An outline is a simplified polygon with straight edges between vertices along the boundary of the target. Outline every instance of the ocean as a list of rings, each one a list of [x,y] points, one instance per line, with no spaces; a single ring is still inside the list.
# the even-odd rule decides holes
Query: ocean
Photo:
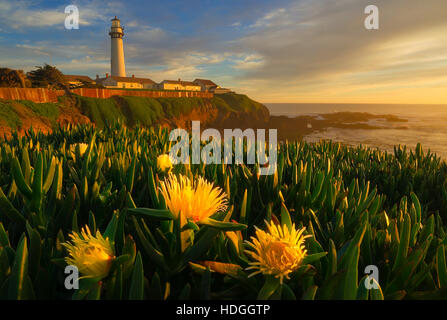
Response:
[[[368,124],[381,128],[377,129],[327,128],[321,131],[316,131],[304,137],[307,142],[314,142],[323,139],[328,139],[352,146],[362,145],[392,152],[395,145],[405,145],[413,150],[419,141],[425,151],[430,151],[447,160],[447,105],[420,105],[352,104],[304,104],[282,103],[265,103],[266,107],[270,110],[271,115],[277,116],[281,115],[291,117],[307,115],[324,117],[324,115],[339,112],[356,112],[369,113],[375,115],[394,115],[408,122],[391,122],[380,119],[368,119]]]

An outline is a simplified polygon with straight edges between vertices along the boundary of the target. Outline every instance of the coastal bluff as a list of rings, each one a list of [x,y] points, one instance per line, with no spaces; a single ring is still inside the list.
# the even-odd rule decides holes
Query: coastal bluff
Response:
[[[204,92],[179,92],[128,90],[76,89],[82,95],[76,94],[71,96],[47,94],[52,90],[30,89],[17,90],[22,95],[14,96],[15,88],[0,98],[0,137],[10,137],[12,131],[16,130],[21,136],[32,127],[35,131],[50,132],[58,125],[63,126],[90,123],[102,129],[107,123],[120,122],[130,128],[140,125],[146,127],[159,126],[169,128],[182,128],[190,130],[192,121],[200,121],[202,130],[213,128],[223,133],[225,129],[277,129],[278,140],[299,140],[306,135],[329,128],[366,129],[376,129],[381,128],[369,123],[371,119],[382,118],[387,122],[393,122],[400,129],[406,129],[405,120],[388,115],[375,115],[367,113],[349,112],[320,115],[303,115],[291,118],[284,116],[272,116],[266,106],[251,99],[246,95],[231,93],[202,96]],[[7,92],[4,88],[0,88],[0,92]],[[146,93],[153,96],[141,96]],[[158,95],[159,92],[168,96]],[[124,95],[118,95],[123,91]]]
[[[269,111],[265,106],[251,99],[246,95],[231,93],[215,95],[204,92],[173,92],[159,91],[125,90],[77,89],[82,95],[76,94],[75,89],[72,95],[48,95],[48,91],[36,89],[22,89],[19,96],[14,96],[14,90],[10,90],[10,95],[0,95],[0,137],[9,137],[12,131],[17,130],[18,134],[23,134],[32,127],[36,131],[49,132],[59,125],[71,125],[81,123],[91,123],[100,128],[107,124],[119,121],[130,128],[139,125],[147,127],[158,126],[173,128],[179,127],[189,129],[192,121],[196,120],[200,121],[204,128],[210,127],[220,129],[222,125],[233,124],[229,128],[236,128],[241,124],[247,125],[259,122],[263,123],[269,121]],[[103,97],[98,98],[96,93],[107,92]],[[116,91],[124,91],[125,95],[118,95]],[[7,92],[0,87],[0,92]],[[142,93],[153,96],[142,96]]]

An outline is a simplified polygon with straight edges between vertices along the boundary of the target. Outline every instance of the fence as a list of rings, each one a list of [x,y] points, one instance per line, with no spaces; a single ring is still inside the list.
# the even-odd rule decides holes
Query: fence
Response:
[[[64,95],[64,90],[50,90],[42,88],[0,88],[0,98],[10,100],[29,100],[37,103],[52,102],[57,102],[59,96]]]
[[[76,89],[70,91],[73,93],[85,97],[106,99],[115,96],[132,96],[156,98],[166,97],[169,98],[190,98],[194,97],[203,98],[212,98],[214,93],[194,91],[155,91],[133,90],[107,89],[85,88]],[[29,100],[37,103],[52,102],[57,102],[59,97],[66,93],[62,90],[51,90],[43,88],[0,88],[0,99],[15,100]]]

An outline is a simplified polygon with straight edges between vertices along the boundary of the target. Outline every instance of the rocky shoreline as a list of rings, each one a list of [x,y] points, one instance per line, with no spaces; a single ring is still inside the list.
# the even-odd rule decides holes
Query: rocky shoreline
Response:
[[[266,119],[253,118],[248,115],[241,117],[231,117],[222,121],[215,121],[209,124],[205,127],[215,128],[221,130],[239,128],[243,130],[250,128],[255,129],[277,129],[278,140],[301,140],[303,137],[316,131],[321,131],[328,128],[361,129],[366,129],[371,130],[388,128],[383,124],[393,124],[394,129],[400,129],[405,130],[409,128],[404,124],[408,121],[393,115],[378,115],[361,112],[338,112],[327,114],[298,116],[293,118],[285,116],[270,116]]]

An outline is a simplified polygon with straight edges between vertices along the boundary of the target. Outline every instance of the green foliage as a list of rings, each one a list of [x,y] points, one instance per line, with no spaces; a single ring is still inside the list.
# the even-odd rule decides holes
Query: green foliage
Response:
[[[12,106],[8,101],[0,101],[0,119],[5,121],[8,126],[13,129],[15,129],[21,125],[21,122],[19,117]]]
[[[81,112],[85,114],[95,123],[98,128],[104,128],[106,123],[112,123],[116,122],[120,119],[123,120],[124,116],[118,105],[116,104],[114,99],[100,99],[84,97],[77,97]]]
[[[178,117],[183,114],[188,114],[195,108],[200,108],[205,106],[205,99],[201,98],[160,98],[156,100],[158,100],[162,106],[166,116],[170,118],[174,117]]]
[[[7,68],[0,68],[0,87],[16,87],[23,88],[30,87],[30,82],[27,78],[23,72],[23,70],[14,70]]]
[[[36,115],[51,119],[52,120],[56,120],[59,115],[60,111],[60,108],[58,104],[54,103],[35,103],[31,101],[25,100],[19,100],[17,102],[25,106],[34,112]]]
[[[123,113],[125,114],[128,125],[134,125],[138,123],[144,126],[148,127],[154,124],[159,120],[164,117],[164,110],[163,105],[156,99],[143,97],[125,96],[118,99],[123,109]]]
[[[27,76],[31,82],[33,87],[39,87],[57,89],[68,89],[68,87],[62,72],[55,67],[47,64],[43,66],[36,66],[36,69],[31,71],[27,73]]]
[[[53,126],[56,124],[56,120],[60,113],[60,108],[61,106],[57,103],[36,103],[31,101],[25,100],[20,100],[16,101],[10,100],[2,100],[0,103],[0,119],[5,121],[10,128],[15,129],[21,126],[22,122],[17,112],[17,108],[23,109],[22,113],[23,111],[28,115],[34,115],[48,119],[52,122]]]
[[[230,93],[215,95],[212,100],[218,107],[228,111],[253,113],[258,111],[263,108],[262,104],[252,100],[246,95]]]
[[[106,122],[111,123],[121,121],[128,126],[132,127],[138,124],[147,127],[155,125],[162,119],[167,119],[176,118],[187,115],[196,110],[206,113],[209,107],[213,106],[224,112],[235,113],[260,113],[264,114],[268,113],[267,109],[262,105],[252,100],[244,95],[230,93],[216,96],[212,99],[198,98],[152,98],[132,96],[125,96],[115,97],[108,99],[100,99],[77,96],[78,105],[82,113],[89,117],[99,128],[103,128]]]
[[[253,299],[429,299],[445,298],[447,281],[446,256],[447,235],[445,228],[447,197],[447,165],[433,154],[425,153],[420,146],[408,153],[397,147],[394,154],[359,147],[353,148],[325,141],[313,144],[302,142],[286,142],[279,147],[277,172],[271,176],[258,176],[259,165],[175,165],[172,171],[194,178],[201,176],[225,190],[228,196],[229,209],[197,222],[191,221],[181,226],[173,213],[166,209],[165,201],[159,189],[163,175],[156,170],[157,155],[168,152],[169,130],[157,128],[130,130],[121,124],[105,125],[103,130],[82,124],[71,129],[58,127],[49,135],[29,131],[21,139],[15,132],[9,140],[0,142],[0,298],[7,299]],[[296,270],[281,284],[278,279],[260,274],[249,278],[249,258],[243,250],[248,248],[243,242],[255,234],[255,227],[265,228],[264,220],[278,222],[289,227],[305,228],[307,255]],[[82,278],[79,290],[71,291],[64,288],[64,259],[67,253],[61,245],[72,231],[77,231],[86,225],[93,231],[98,230],[114,244],[115,256],[109,274],[100,282]],[[98,105],[98,99],[83,99],[85,110],[104,122],[122,115],[113,98]],[[378,289],[369,289],[364,285],[367,278],[364,272],[367,265],[377,265],[379,272]],[[141,99],[123,98],[128,107],[137,109]],[[86,143],[86,149],[82,154],[78,143]],[[178,108],[171,103],[171,112]]]

